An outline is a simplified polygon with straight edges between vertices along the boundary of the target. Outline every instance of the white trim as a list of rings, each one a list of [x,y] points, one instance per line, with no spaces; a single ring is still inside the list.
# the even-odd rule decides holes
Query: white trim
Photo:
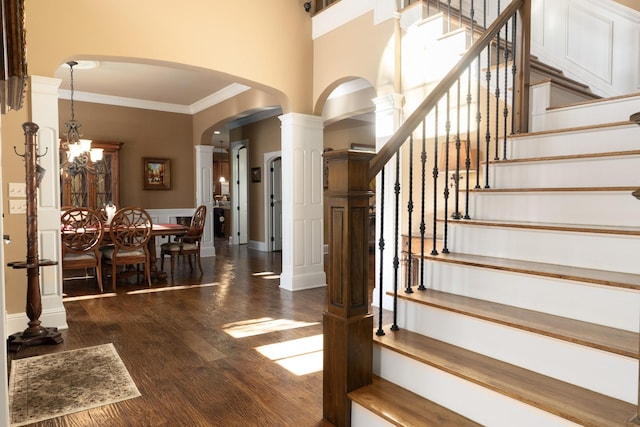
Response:
[[[194,114],[216,105],[241,93],[250,89],[250,87],[237,83],[233,83],[228,86],[190,105],[184,105],[151,101],[132,98],[105,95],[94,93],[74,91],[74,100],[78,101],[103,104],[134,108],[146,109],[184,114]],[[70,99],[70,90],[60,89],[57,94],[60,99]]]

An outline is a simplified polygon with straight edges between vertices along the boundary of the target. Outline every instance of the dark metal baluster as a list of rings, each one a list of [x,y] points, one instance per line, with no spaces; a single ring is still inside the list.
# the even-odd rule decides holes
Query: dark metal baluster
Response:
[[[466,125],[467,129],[465,149],[466,149],[465,156],[465,213],[463,217],[465,219],[470,219],[469,212],[470,183],[469,177],[471,164],[470,157],[471,133],[470,134],[471,118],[471,105],[472,101],[471,88],[471,64],[467,70],[467,94],[466,98],[467,108],[467,116]]]
[[[459,3],[458,9],[459,13],[458,15],[459,23],[459,28],[461,28],[463,27],[462,12],[462,0],[460,0]]]
[[[509,31],[509,27],[508,22],[505,26],[504,49],[504,101],[503,114],[504,118],[503,127],[503,155],[502,159],[505,160],[507,159],[506,153],[507,149],[507,143],[508,121],[509,114],[508,105],[508,61],[509,53],[508,49]]]
[[[425,222],[425,196],[426,174],[426,162],[427,158],[426,151],[426,121],[423,119],[422,126],[422,139],[421,162],[421,211],[420,234],[420,267],[419,271],[420,283],[417,290],[425,290],[424,281],[425,243],[425,233],[426,229]]]
[[[409,139],[409,190],[408,188],[409,198],[407,206],[408,216],[408,231],[407,254],[408,263],[407,266],[407,285],[405,289],[405,293],[413,293],[411,281],[412,281],[412,239],[412,227],[413,205],[413,135],[411,135]]]
[[[447,32],[450,32],[451,30],[451,0],[448,0],[447,3]]]
[[[481,54],[479,54],[476,60],[477,62],[477,79],[476,86],[477,84],[476,109],[476,181],[475,188],[480,189],[480,170],[481,166],[480,159],[481,149],[480,151],[481,139],[481,107],[480,103],[481,89],[480,78],[481,80]],[[472,5],[471,18],[472,16],[472,28],[475,21],[475,11]]]
[[[393,303],[393,323],[390,330],[395,331],[399,330],[397,323],[397,312],[399,272],[400,263],[399,258],[399,248],[400,244],[399,239],[400,193],[400,153],[399,151],[395,153],[396,159],[396,174],[394,187],[395,201],[394,236],[394,257],[393,261],[394,275],[393,292],[394,290]]]
[[[460,219],[461,217],[459,206],[459,196],[460,174],[460,147],[461,143],[460,136],[460,115],[461,105],[460,88],[461,90],[460,78],[457,81],[457,93],[456,118],[455,153],[454,195],[455,205],[454,203],[455,209],[452,215],[452,219]]]
[[[438,177],[439,173],[438,168],[438,143],[439,145],[438,136],[438,123],[439,117],[438,110],[438,106],[436,103],[434,117],[435,115],[434,126],[434,144],[433,189],[433,238],[431,255],[438,255],[438,252],[436,248],[437,226],[437,216],[438,194]]]
[[[516,83],[517,63],[516,61],[517,57],[516,32],[517,28],[517,15],[512,18],[512,56],[512,84],[513,88],[512,93],[512,111],[515,107],[515,94],[516,92],[515,87]],[[513,135],[515,132],[515,114],[511,114],[511,134]]]
[[[446,99],[446,111],[445,134],[445,177],[446,177],[444,185],[444,220],[443,243],[442,253],[449,253],[448,246],[448,209],[449,187],[448,185],[449,171],[448,165],[449,161],[450,130],[451,125],[450,122],[450,92],[447,90]]]
[[[381,173],[381,187],[379,193],[379,201],[376,210],[380,210],[375,214],[379,216],[380,226],[380,236],[378,244],[379,252],[379,280],[378,284],[379,290],[379,309],[378,330],[376,331],[376,335],[381,336],[386,335],[382,327],[383,321],[383,300],[384,296],[383,277],[384,279],[383,270],[384,262],[382,262],[384,253],[385,242],[384,237],[384,213],[385,205],[384,207],[385,193],[385,168],[382,168]]]
[[[486,123],[485,130],[486,128],[485,137],[485,188],[490,188],[489,183],[489,157],[491,137],[490,128],[490,106],[491,92],[490,88],[491,80],[491,45],[490,42],[487,46],[487,60],[486,83],[487,92],[486,95]],[[486,0],[484,1],[484,27],[487,28],[486,4]]]
[[[494,160],[499,160],[499,112],[500,90],[499,83],[500,85],[500,54],[501,50],[500,45],[500,31],[497,32],[496,39],[496,74],[495,103],[495,147]],[[497,4],[498,10],[498,16],[500,13],[500,0]]]

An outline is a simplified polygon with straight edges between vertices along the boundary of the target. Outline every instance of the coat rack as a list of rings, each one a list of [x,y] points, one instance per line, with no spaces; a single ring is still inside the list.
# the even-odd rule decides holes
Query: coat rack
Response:
[[[37,217],[37,189],[44,173],[44,169],[37,164],[37,158],[46,155],[46,150],[43,155],[36,154],[36,134],[39,128],[37,124],[28,121],[22,125],[25,136],[25,147],[24,154],[18,154],[14,145],[15,153],[24,159],[26,172],[26,187],[27,253],[26,262],[12,262],[7,265],[15,269],[27,269],[27,292],[26,313],[29,319],[28,326],[24,331],[13,334],[8,338],[8,350],[12,352],[18,352],[25,346],[31,346],[43,344],[58,344],[64,342],[61,333],[55,328],[43,327],[39,318],[42,312],[40,284],[40,267],[56,265],[56,261],[39,259],[38,250]]]

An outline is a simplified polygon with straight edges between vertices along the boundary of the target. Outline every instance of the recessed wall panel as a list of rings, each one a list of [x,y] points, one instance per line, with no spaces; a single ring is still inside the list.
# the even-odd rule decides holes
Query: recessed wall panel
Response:
[[[574,3],[569,3],[567,19],[567,45],[566,58],[580,67],[610,84],[612,83],[613,21],[605,16],[599,15],[583,8]]]

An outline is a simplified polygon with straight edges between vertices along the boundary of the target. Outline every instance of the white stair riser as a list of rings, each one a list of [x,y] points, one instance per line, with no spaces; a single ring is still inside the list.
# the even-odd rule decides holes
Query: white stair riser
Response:
[[[640,263],[637,258],[640,253],[640,238],[633,236],[612,235],[595,233],[586,233],[499,227],[491,227],[449,222],[449,251],[480,255],[554,264],[560,264],[584,268],[640,274]]]
[[[535,134],[526,136],[509,138],[507,144],[508,159],[520,159],[551,156],[587,154],[636,150],[640,149],[640,145],[638,141],[640,137],[640,126],[630,124],[619,126],[593,129],[587,132],[583,131],[562,132],[553,134]]]
[[[588,283],[486,268],[481,268],[450,263],[429,261],[425,263],[425,286],[445,292],[536,311],[639,333],[640,305],[640,293],[632,290],[610,286],[598,285]]]
[[[351,411],[351,427],[395,427],[395,425],[386,421],[382,418],[363,407],[356,402],[352,402]]]
[[[491,188],[505,189],[510,188],[567,188],[640,186],[640,154],[631,156],[614,156],[574,159],[569,160],[495,164],[491,169],[489,177]],[[640,128],[638,137],[640,141]]]
[[[536,126],[535,131],[550,130],[619,122],[629,120],[630,115],[640,111],[640,96],[633,96],[624,98],[614,99],[559,108],[550,109],[545,112],[543,116],[536,117],[535,122]]]
[[[374,373],[411,391],[450,409],[487,427],[512,427],[516,425],[520,427],[576,427],[576,424],[495,392],[479,386],[475,384],[384,348],[374,345]]]
[[[632,403],[637,402],[638,390],[637,384],[638,372],[638,361],[634,359],[513,328],[416,303],[398,300],[399,312],[398,323],[401,329],[407,329],[505,362]]]
[[[640,202],[631,195],[631,191],[601,192],[556,192],[510,192],[506,193],[492,192],[476,192],[470,197],[469,216],[476,220],[552,223],[557,224],[621,226],[638,227],[640,215]]]

